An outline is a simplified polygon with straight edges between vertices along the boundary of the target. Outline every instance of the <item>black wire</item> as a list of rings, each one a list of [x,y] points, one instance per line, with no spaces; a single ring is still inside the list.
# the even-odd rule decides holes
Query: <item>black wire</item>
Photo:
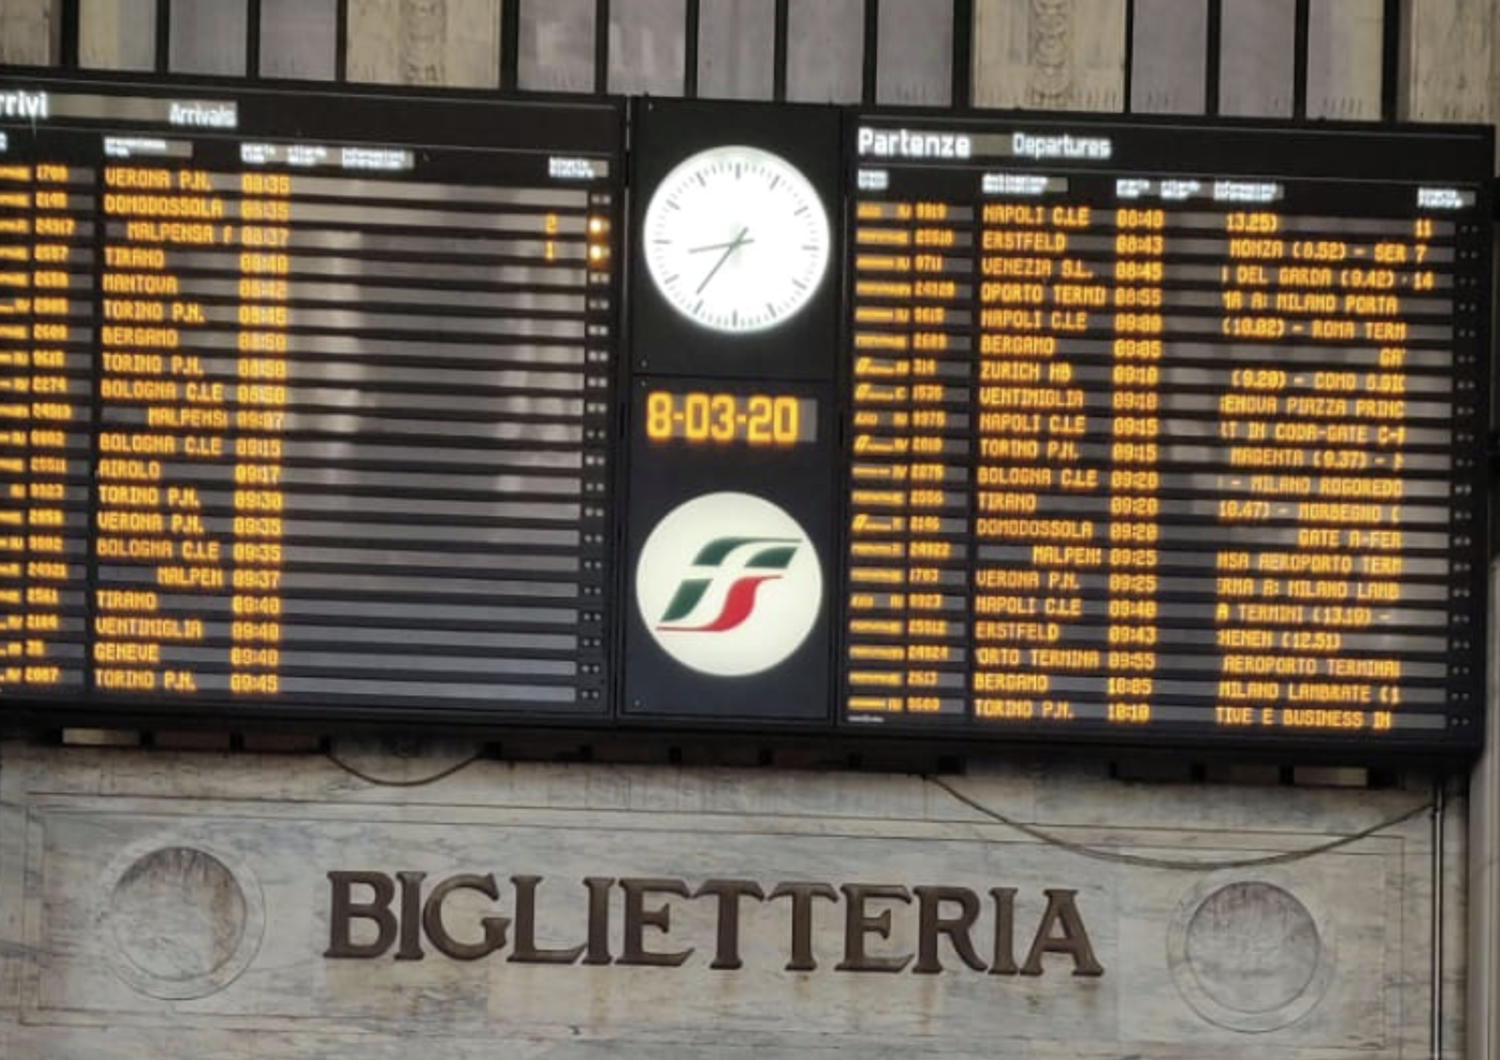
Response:
[[[1046,844],[1089,859],[1146,868],[1193,872],[1202,872],[1265,867],[1296,862],[1348,846],[1435,809],[1433,801],[1426,801],[1408,810],[1352,834],[1299,850],[1251,858],[1207,860],[1160,858],[1079,844],[1052,834],[1048,831],[1012,818],[983,804],[958,790],[940,777],[927,775],[923,778],[966,806],[999,823]]]
[[[325,752],[325,756],[330,762],[351,775],[367,783],[378,786],[400,788],[413,788],[429,785],[447,778],[467,768],[485,756],[482,750],[429,776],[411,780],[389,780],[378,778],[347,763],[331,751]]]

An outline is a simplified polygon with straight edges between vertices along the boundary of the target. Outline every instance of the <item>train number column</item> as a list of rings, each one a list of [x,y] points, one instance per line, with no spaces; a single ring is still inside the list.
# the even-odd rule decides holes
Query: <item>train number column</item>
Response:
[[[26,520],[30,467],[30,407],[29,388],[32,360],[30,310],[32,166],[6,163],[0,166],[0,271],[0,488],[6,499],[5,511],[0,514],[0,627],[5,631],[0,643],[0,689],[22,687],[24,679],[24,653],[28,616],[26,604],[28,551],[26,543]]]
[[[866,199],[857,204],[853,357],[854,421],[851,493],[849,676],[849,711],[962,715],[965,618],[965,519],[970,493],[962,439],[951,434],[968,426],[972,312],[967,309],[967,257],[972,250],[972,207],[943,202]]]
[[[88,390],[91,361],[86,353],[93,302],[89,293],[92,225],[77,219],[93,210],[92,170],[41,161],[33,166],[0,164],[0,411],[0,479],[12,513],[0,527],[0,581],[4,630],[0,685],[36,691],[65,691],[81,687],[83,678],[83,590],[87,545]]]

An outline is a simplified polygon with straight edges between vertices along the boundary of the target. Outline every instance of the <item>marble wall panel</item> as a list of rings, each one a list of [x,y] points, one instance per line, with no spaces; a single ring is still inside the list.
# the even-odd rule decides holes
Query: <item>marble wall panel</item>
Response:
[[[261,45],[259,54],[260,74],[266,77],[331,80],[336,74],[337,31],[336,20],[337,5],[335,0],[261,0]]]
[[[951,0],[881,0],[877,33],[876,80],[876,102],[882,104],[947,107],[952,100],[953,22],[954,15]]]
[[[1414,121],[1493,122],[1500,111],[1500,99],[1496,90],[1500,83],[1500,9],[1494,0],[1423,0],[1409,3],[1406,10],[1406,69],[1401,117]]]
[[[31,65],[46,65],[56,60],[57,4],[52,0],[3,0],[0,4],[0,63]]]
[[[228,76],[243,75],[246,67],[246,51],[245,40],[248,14],[245,0],[195,0],[191,3],[172,5],[169,39],[169,70],[175,73]]]
[[[349,0],[347,68],[349,81],[437,86],[494,87],[499,84],[499,45],[500,19],[499,0]]]
[[[788,18],[787,95],[790,100],[810,102],[858,102],[861,97],[863,80],[864,0],[789,0]]]
[[[518,82],[520,88],[540,91],[589,92],[595,89],[595,0],[519,0]]]
[[[863,1055],[869,1057],[1187,1058],[1209,1049],[1221,1060],[1398,1058],[1425,1044],[1432,1007],[1423,970],[1431,963],[1432,840],[1422,793],[1131,786],[1077,771],[1005,769],[940,782],[916,777],[479,762],[427,787],[370,785],[321,758],[54,749],[5,744],[0,750],[0,1026],[8,1060],[94,1060],[97,1056],[390,1058],[412,1050],[458,1060],[496,1055],[560,1059]],[[790,899],[740,901],[733,966],[717,898],[671,895],[719,880],[830,884],[836,899],[810,899],[806,954],[799,954]],[[934,935],[933,972],[849,970],[921,951],[921,886],[956,888],[928,898],[930,914],[961,925]],[[451,756],[390,761],[371,749],[345,755],[364,774],[410,781],[448,766]],[[631,964],[625,879],[662,881],[641,896],[640,952],[682,955],[680,963]],[[1304,860],[1277,857],[1415,811],[1372,836]],[[379,873],[393,888],[386,915],[357,909],[375,898],[374,877],[344,885],[330,874]],[[540,950],[592,946],[567,964],[515,960],[528,938]],[[459,873],[474,878],[422,918],[436,886]],[[1016,974],[1040,930],[1058,952],[1038,953],[1036,974]],[[460,946],[499,942],[487,955],[442,952],[444,933]],[[332,912],[338,887],[356,907],[347,921]],[[895,888],[895,897],[856,897],[859,884]],[[526,928],[521,893],[532,887],[534,923]],[[359,959],[326,955],[364,947],[379,954]],[[1451,981],[1463,968],[1449,948]]]
[[[976,0],[974,7],[973,91],[976,106],[1115,111],[1124,108],[1125,5],[1114,0]]]
[[[1295,0],[1222,0],[1219,102],[1219,113],[1226,115],[1288,117],[1293,114],[1294,84]]]
[[[1307,98],[1307,117],[1347,120],[1380,120],[1381,104],[1383,33],[1385,0],[1311,0],[1309,7]]]
[[[609,36],[609,91],[613,93],[681,96],[682,92],[685,49],[684,0],[611,0]]]
[[[1207,0],[1136,0],[1132,39],[1131,110],[1143,113],[1201,114],[1205,111],[1208,25]]]
[[[700,0],[698,95],[708,98],[769,99],[773,96],[775,49],[773,12],[765,0]]]
[[[1467,864],[1468,932],[1463,944],[1469,949],[1468,978],[1461,1005],[1471,1014],[1468,1057],[1480,1060],[1500,1053],[1500,1006],[1493,1002],[1500,979],[1500,857],[1496,853],[1500,843],[1500,726],[1492,721],[1488,728],[1483,756],[1471,779],[1470,848],[1474,853]],[[1492,565],[1489,577],[1490,601],[1489,648],[1491,660],[1500,658],[1500,570]],[[1500,700],[1500,668],[1490,665],[1485,693],[1489,704]]]
[[[154,69],[156,57],[156,0],[80,0],[79,51],[80,66],[89,69],[148,71]]]

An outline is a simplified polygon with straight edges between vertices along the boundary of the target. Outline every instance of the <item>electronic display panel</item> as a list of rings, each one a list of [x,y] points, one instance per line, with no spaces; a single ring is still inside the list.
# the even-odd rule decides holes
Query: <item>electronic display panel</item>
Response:
[[[1474,747],[1483,722],[1492,137],[1489,130],[1266,127],[1249,122],[1204,127],[1026,116],[986,118],[863,114],[849,119],[846,539],[840,716],[848,729],[1149,742]]]
[[[0,465],[7,497],[0,551],[5,653],[0,692],[9,701],[156,711],[291,707],[599,717],[609,709],[605,619],[617,306],[614,277],[623,173],[623,116],[617,101],[530,102],[52,79],[11,72],[0,85]]]

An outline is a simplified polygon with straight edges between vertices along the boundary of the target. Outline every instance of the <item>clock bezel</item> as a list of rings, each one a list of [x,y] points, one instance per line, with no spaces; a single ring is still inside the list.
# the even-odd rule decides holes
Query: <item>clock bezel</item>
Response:
[[[654,184],[642,218],[642,239],[649,239],[657,227],[659,216],[672,192],[698,175],[709,194],[718,194],[723,204],[733,203],[733,196],[709,188],[706,180],[722,179],[705,172],[725,159],[749,161],[782,170],[788,186],[798,191],[798,198],[817,211],[816,253],[818,260],[805,287],[792,293],[788,308],[781,308],[776,297],[767,298],[765,289],[728,288],[741,298],[747,318],[757,321],[749,325],[725,324],[718,314],[702,314],[662,276],[649,248],[642,253],[647,273],[659,296],[675,311],[695,325],[723,335],[746,336],[770,332],[786,324],[811,305],[828,278],[833,258],[833,231],[829,208],[812,180],[791,160],[772,150],[749,143],[727,142],[700,148],[678,161]],[[762,321],[753,313],[764,304],[771,308],[770,316]],[[717,304],[725,301],[720,295]]]

